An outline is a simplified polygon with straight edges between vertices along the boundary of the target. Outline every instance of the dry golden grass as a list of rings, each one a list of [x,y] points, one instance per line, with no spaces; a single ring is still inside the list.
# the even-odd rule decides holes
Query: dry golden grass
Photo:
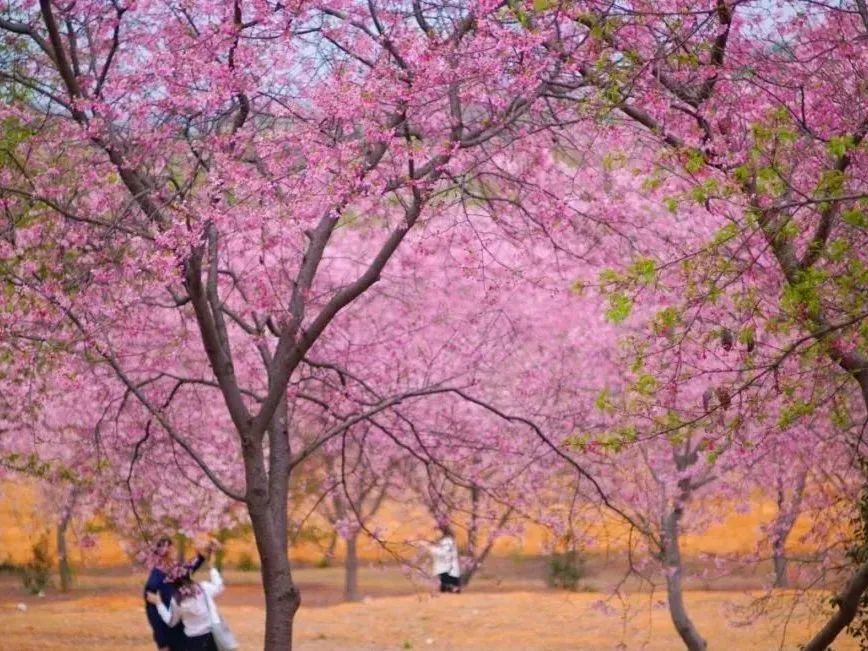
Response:
[[[360,579],[362,594],[370,595],[365,603],[340,604],[342,569],[300,569],[295,572],[305,603],[296,620],[296,649],[316,651],[346,651],[406,649],[468,649],[532,651],[628,649],[666,650],[683,648],[670,621],[663,593],[637,592],[599,607],[623,575],[623,559],[616,549],[623,533],[618,524],[604,519],[595,524],[610,542],[612,554],[589,559],[590,576],[581,584],[586,591],[574,594],[545,590],[543,560],[521,560],[517,554],[538,553],[546,543],[543,531],[530,529],[522,541],[506,541],[497,548],[502,558],[493,560],[464,595],[432,595],[427,581],[407,578],[395,568],[364,567]],[[95,651],[153,649],[140,598],[144,576],[141,571],[121,568],[129,562],[114,536],[102,534],[95,549],[83,551],[73,562],[84,569],[71,596],[50,593],[45,599],[26,595],[15,577],[0,575],[0,651],[51,651],[82,649]],[[765,579],[769,568],[751,568],[711,581],[691,579],[687,596],[689,612],[712,649],[748,650],[797,649],[822,622],[826,598],[821,592],[805,596],[782,594],[757,602],[764,595],[757,589]],[[52,524],[42,520],[38,501],[30,487],[0,485],[0,560],[25,561],[36,538]],[[247,649],[261,648],[264,615],[261,589],[257,573],[228,572],[221,608]],[[757,499],[748,513],[731,515],[702,536],[685,539],[685,550],[694,564],[696,551],[724,553],[750,552],[755,546],[760,525],[772,517],[771,506]],[[389,505],[386,515],[397,537],[422,537],[425,518],[398,505]],[[228,558],[231,567],[240,553],[254,552],[251,540],[230,542]],[[294,561],[316,561],[322,550],[311,546],[293,549]],[[363,559],[384,558],[382,550],[371,546],[362,550]],[[746,618],[743,609],[761,602],[762,614]],[[836,651],[859,648],[851,639],[835,643]],[[627,581],[625,590],[636,589],[636,581]]]
[[[612,601],[609,615],[594,607],[602,595],[545,592],[469,593],[459,595],[423,595],[377,598],[364,603],[304,608],[298,613],[295,636],[297,649],[315,651],[348,651],[401,649],[508,650],[534,651],[626,649],[665,650],[683,648],[676,636],[663,602],[636,594],[622,603]],[[0,648],[10,651],[53,651],[83,649],[94,651],[153,649],[139,599],[129,594],[30,603],[26,612],[19,611],[13,602],[0,600]],[[795,648],[819,622],[815,597],[792,608],[792,600],[782,596],[773,606],[773,612],[746,625],[734,626],[729,618],[733,607],[750,603],[750,595],[720,592],[689,592],[687,602],[711,649],[763,650]],[[260,606],[240,605],[233,598],[221,608],[246,649],[261,648],[264,613]],[[834,645],[838,651],[858,648],[851,640]]]
[[[574,593],[545,590],[541,580],[526,576],[514,564],[509,577],[484,576],[462,595],[434,595],[426,581],[411,581],[395,568],[365,568],[360,576],[363,594],[370,595],[364,603],[340,604],[341,568],[299,570],[296,574],[305,602],[298,615],[295,633],[296,648],[307,651],[347,651],[407,649],[460,650],[570,651],[621,649],[668,650],[682,648],[671,624],[663,592],[630,594],[624,600],[608,599],[607,591]],[[52,592],[45,598],[27,596],[13,577],[0,577],[0,647],[3,651],[118,650],[153,650],[140,596],[143,573],[131,570],[82,574],[74,592],[66,597]],[[784,592],[765,599],[760,591],[695,591],[687,593],[688,608],[711,649],[744,650],[796,649],[822,621],[825,608],[823,594],[796,595]],[[261,648],[264,617],[258,574],[229,571],[227,575],[227,590],[220,598],[221,609],[247,650]],[[590,587],[609,583],[610,575],[604,572],[590,578]],[[854,650],[859,647],[850,639],[835,644],[836,651]]]

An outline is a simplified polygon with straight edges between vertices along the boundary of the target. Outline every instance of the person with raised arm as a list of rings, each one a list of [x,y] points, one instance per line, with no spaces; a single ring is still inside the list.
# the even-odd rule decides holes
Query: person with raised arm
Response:
[[[145,611],[153,636],[158,651],[186,651],[186,637],[181,627],[173,628],[166,625],[159,615],[155,604],[147,599],[147,593],[156,593],[163,604],[168,606],[175,590],[173,584],[168,580],[168,573],[174,563],[172,558],[173,542],[169,536],[161,536],[152,550],[151,563],[151,569],[144,588],[144,594],[146,598]],[[195,558],[183,564],[187,571],[191,574],[201,566],[210,552],[210,547],[203,550],[197,549],[197,554]]]
[[[175,589],[168,606],[164,603],[159,592],[147,592],[146,598],[150,604],[154,605],[161,620],[167,627],[174,628],[181,622],[185,639],[184,651],[218,651],[218,645],[214,635],[214,626],[220,626],[225,635],[231,636],[219,616],[214,599],[225,587],[218,568],[211,564],[209,579],[201,582],[193,581],[190,568],[182,563],[169,569],[167,579]],[[228,644],[224,643],[222,648],[237,648],[237,643],[232,636]],[[213,547],[209,547],[209,551],[213,551]]]
[[[440,523],[439,528],[441,536],[436,543],[424,543],[432,557],[432,574],[440,579],[440,592],[447,593],[461,593],[460,570],[460,565],[457,544],[453,533],[447,523]]]

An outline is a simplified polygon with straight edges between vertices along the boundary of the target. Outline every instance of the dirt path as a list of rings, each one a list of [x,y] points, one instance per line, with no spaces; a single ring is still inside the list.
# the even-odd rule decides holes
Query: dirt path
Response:
[[[459,595],[424,595],[375,598],[363,603],[303,608],[297,617],[296,648],[302,651],[342,651],[420,649],[440,650],[589,651],[613,649],[642,649],[648,651],[666,651],[683,648],[676,637],[663,601],[637,594],[624,603],[611,601],[602,606],[602,594],[543,592],[471,593]],[[54,600],[31,600],[26,611],[18,610],[16,602],[0,599],[0,647],[3,651],[130,650],[153,650],[139,600],[126,594]],[[766,605],[768,613],[746,625],[733,625],[736,607],[751,603],[748,594],[731,592],[693,592],[688,594],[688,604],[711,649],[766,651],[779,648],[796,649],[808,631],[817,628],[819,596],[792,607],[792,598],[781,598]],[[223,611],[247,651],[260,648],[264,615],[260,606],[242,605],[230,589]],[[837,651],[858,649],[851,640],[834,646]],[[782,638],[788,613],[787,635]]]

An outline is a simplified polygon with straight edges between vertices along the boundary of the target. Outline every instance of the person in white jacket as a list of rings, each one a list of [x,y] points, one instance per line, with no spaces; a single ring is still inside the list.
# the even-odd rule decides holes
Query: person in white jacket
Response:
[[[155,605],[162,620],[170,627],[176,626],[180,621],[183,625],[184,632],[188,639],[185,651],[218,651],[211,629],[213,619],[216,615],[213,598],[222,592],[224,587],[223,580],[217,568],[211,566],[209,580],[197,583],[193,581],[188,568],[180,565],[170,569],[169,578],[175,588],[175,593],[171,599],[169,609],[164,605],[158,592],[148,592],[146,597],[149,602]]]
[[[440,579],[440,592],[457,593],[461,592],[460,581],[460,565],[457,545],[453,534],[448,525],[440,525],[441,538],[435,543],[425,543],[432,557],[432,574]]]

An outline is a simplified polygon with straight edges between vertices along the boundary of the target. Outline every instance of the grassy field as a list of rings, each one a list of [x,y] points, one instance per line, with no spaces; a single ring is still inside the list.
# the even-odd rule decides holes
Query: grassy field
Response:
[[[585,592],[571,593],[547,589],[538,575],[540,560],[503,560],[461,595],[435,595],[427,581],[405,575],[396,567],[363,569],[360,577],[364,602],[341,605],[342,569],[301,569],[296,573],[305,602],[296,620],[296,649],[316,651],[427,649],[539,651],[625,649],[666,650],[682,648],[670,623],[663,592],[631,592],[624,599],[611,598],[605,589],[616,574],[595,568],[583,585]],[[0,577],[0,649],[11,651],[51,651],[85,649],[96,651],[152,649],[139,595],[144,576],[139,571],[114,569],[80,574],[75,592],[65,596],[51,591],[43,598],[27,595],[14,575]],[[731,577],[725,590],[693,590],[688,593],[687,604],[711,649],[743,650],[796,649],[817,626],[823,616],[823,594],[778,593],[771,597],[760,591],[744,589],[751,583],[749,576]],[[221,610],[247,649],[261,648],[264,614],[258,576],[255,572],[228,571],[226,592],[220,597]],[[859,648],[850,640],[835,645],[836,651]]]

